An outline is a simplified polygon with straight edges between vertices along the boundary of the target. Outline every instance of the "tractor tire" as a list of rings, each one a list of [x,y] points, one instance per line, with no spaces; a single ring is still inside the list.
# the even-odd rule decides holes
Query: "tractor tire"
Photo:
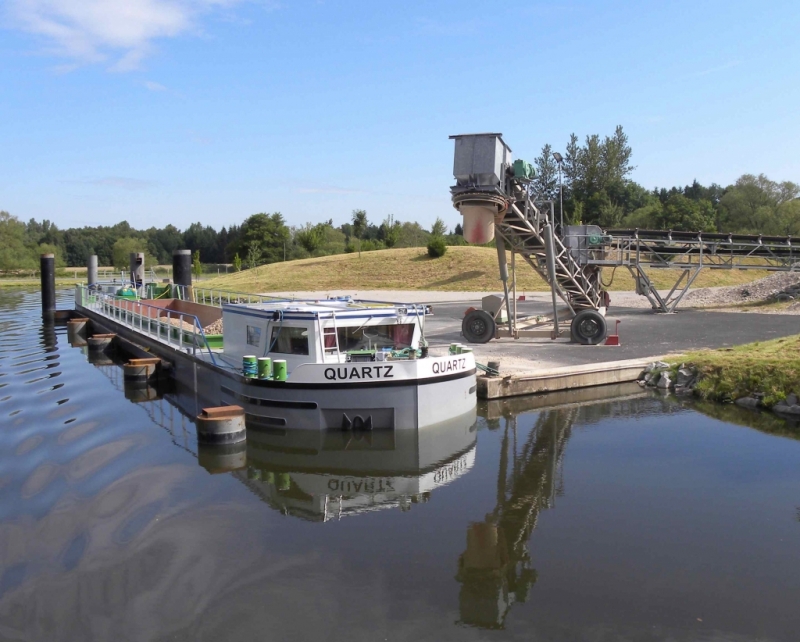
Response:
[[[607,335],[607,325],[605,317],[596,310],[587,309],[579,312],[574,318],[571,323],[571,335],[572,341],[584,345],[596,345],[605,339]]]
[[[483,310],[476,309],[469,312],[465,315],[462,324],[462,333],[469,343],[486,343],[495,337],[496,327],[495,321],[490,314]]]

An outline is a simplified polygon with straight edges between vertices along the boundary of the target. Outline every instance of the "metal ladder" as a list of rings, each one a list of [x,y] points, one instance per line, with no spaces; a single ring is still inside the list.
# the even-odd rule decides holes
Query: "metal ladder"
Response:
[[[547,247],[546,238],[548,225],[552,230],[553,210],[551,203],[549,216],[535,205],[528,195],[509,205],[505,212],[498,215],[496,222],[496,231],[513,251],[521,255],[548,284],[552,285],[547,266]],[[553,255],[555,266],[556,291],[573,313],[585,309],[598,309],[605,306],[599,266],[581,266],[558,236],[553,233]]]

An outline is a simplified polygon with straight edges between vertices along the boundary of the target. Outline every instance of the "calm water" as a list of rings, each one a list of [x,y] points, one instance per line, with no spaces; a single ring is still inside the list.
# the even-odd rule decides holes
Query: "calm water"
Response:
[[[387,434],[347,441],[340,434],[294,437],[277,434],[250,434],[246,449],[198,451],[192,423],[175,407],[197,404],[188,390],[125,389],[119,368],[104,357],[92,364],[83,348],[70,346],[65,327],[43,328],[38,317],[38,294],[0,293],[0,640],[586,640],[755,641],[800,640],[800,432],[784,423],[727,408],[696,407],[626,389],[618,399],[535,409],[525,400],[483,407],[474,426],[451,426],[417,440]]]

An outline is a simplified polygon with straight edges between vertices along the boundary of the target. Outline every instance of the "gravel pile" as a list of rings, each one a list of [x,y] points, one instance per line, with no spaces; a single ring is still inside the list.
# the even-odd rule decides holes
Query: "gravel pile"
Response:
[[[205,334],[222,334],[223,328],[223,321],[220,319],[205,327],[203,330]],[[169,318],[168,321],[171,325],[178,327],[182,327],[183,329],[191,332],[195,328],[194,324],[183,321],[179,318]],[[166,320],[166,316],[161,318]]]
[[[727,287],[705,288],[690,291],[684,299],[685,304],[694,307],[732,305],[744,303],[754,303],[776,298],[778,294],[791,291],[796,287],[800,287],[800,274],[792,272],[779,272],[747,284]]]
[[[204,333],[208,335],[215,335],[223,333],[223,320],[219,319],[211,324],[204,328]]]

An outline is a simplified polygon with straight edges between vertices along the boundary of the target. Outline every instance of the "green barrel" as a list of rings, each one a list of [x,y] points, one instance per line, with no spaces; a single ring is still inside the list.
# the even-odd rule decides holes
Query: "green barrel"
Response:
[[[287,365],[285,360],[278,360],[276,359],[273,363],[273,379],[279,381],[286,381],[287,377]]]
[[[266,379],[270,377],[272,373],[272,363],[271,358],[265,357],[258,358],[257,366],[258,364],[258,379]]]
[[[247,377],[255,377],[257,374],[257,359],[255,355],[246,355],[242,357],[242,364],[243,374]]]
[[[278,490],[282,491],[286,491],[290,489],[291,485],[291,479],[289,473],[279,473],[277,476],[277,486]]]
[[[459,345],[458,343],[452,343],[450,344],[449,353],[451,354],[455,354],[457,353],[457,349]]]

